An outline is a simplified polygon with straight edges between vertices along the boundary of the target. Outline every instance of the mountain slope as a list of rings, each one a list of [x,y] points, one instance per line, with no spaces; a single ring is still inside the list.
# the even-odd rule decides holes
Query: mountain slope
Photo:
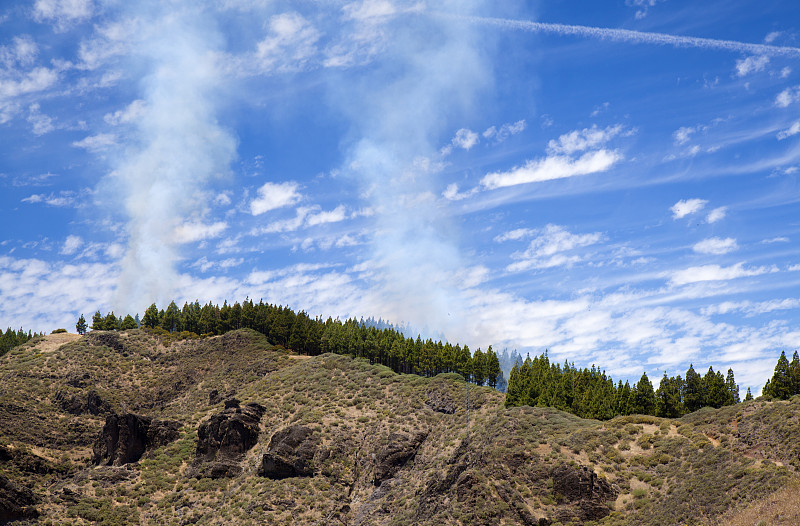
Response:
[[[489,388],[466,386],[462,378],[452,373],[431,378],[396,374],[389,369],[342,355],[300,356],[269,344],[262,335],[245,329],[206,339],[176,341],[137,330],[120,333],[97,331],[57,347],[51,337],[36,339],[0,358],[0,514],[42,524],[549,524],[559,522],[614,524],[713,524],[747,512],[795,482],[800,456],[799,397],[783,403],[757,401],[716,410],[705,409],[676,420],[639,416],[621,417],[605,422],[582,419],[550,408],[504,408],[501,394]]]

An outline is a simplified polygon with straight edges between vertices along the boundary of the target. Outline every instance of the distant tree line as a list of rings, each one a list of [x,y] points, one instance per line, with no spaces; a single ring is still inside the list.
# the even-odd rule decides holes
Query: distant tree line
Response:
[[[763,389],[763,394],[770,397],[784,400],[800,393],[800,359],[796,350],[790,363],[786,357],[785,352],[782,352],[775,367],[773,377],[767,381]]]
[[[514,365],[509,376],[505,402],[506,407],[526,405],[533,406],[552,407],[575,414],[581,417],[605,420],[621,415],[642,414],[673,418],[678,417],[706,406],[717,408],[739,402],[738,386],[735,382],[733,370],[729,369],[726,377],[710,368],[704,376],[699,375],[691,365],[684,380],[681,376],[669,377],[665,373],[656,391],[645,373],[633,387],[627,381],[614,383],[613,379],[595,367],[579,369],[567,362],[562,365],[551,363],[546,353]]]
[[[29,330],[27,333],[21,328],[15,331],[9,327],[4,333],[0,332],[0,356],[4,355],[12,348],[25,343],[34,337],[43,335],[43,333],[34,333]]]
[[[716,408],[741,402],[732,368],[724,375],[710,367],[703,376],[690,365],[685,377],[664,375],[656,390],[645,373],[635,384],[616,382],[597,367],[579,369],[567,362],[562,365],[550,362],[546,352],[539,356],[522,360],[518,353],[503,351],[502,360],[515,360],[507,381],[503,376],[498,355],[490,347],[484,352],[479,348],[473,354],[468,346],[406,337],[401,330],[384,321],[310,317],[306,312],[247,299],[240,304],[185,303],[181,309],[173,300],[164,310],[150,304],[140,321],[138,315],[117,316],[112,312],[103,317],[98,310],[92,318],[92,330],[125,330],[139,327],[176,333],[184,337],[215,335],[242,328],[250,328],[262,333],[273,343],[307,355],[316,355],[330,352],[369,359],[371,363],[385,365],[397,372],[432,376],[448,372],[459,373],[472,383],[499,388],[506,386],[506,407],[526,405],[553,407],[587,418],[606,420],[620,415],[641,414],[675,418],[707,406]],[[786,399],[800,392],[800,360],[796,351],[791,362],[782,353],[771,380],[767,381],[762,393],[773,398]],[[82,315],[75,327],[81,335],[86,329],[86,321]],[[749,387],[744,400],[753,399]]]
[[[331,352],[369,359],[371,363],[384,365],[399,373],[410,373],[427,376],[450,372],[458,373],[474,384],[495,387],[504,381],[498,358],[490,345],[485,352],[478,348],[474,353],[466,346],[428,339],[404,337],[403,333],[385,323],[371,323],[349,319],[343,322],[339,319],[311,317],[303,311],[297,313],[288,307],[272,305],[247,299],[242,303],[228,304],[226,300],[221,307],[210,302],[201,306],[199,302],[186,303],[180,309],[173,300],[165,309],[159,309],[155,304],[149,305],[139,323],[138,316],[117,316],[112,312],[103,317],[99,311],[93,315],[91,329],[96,330],[126,330],[140,326],[191,335],[219,335],[231,330],[250,328],[262,333],[273,343],[307,355],[315,355]]]

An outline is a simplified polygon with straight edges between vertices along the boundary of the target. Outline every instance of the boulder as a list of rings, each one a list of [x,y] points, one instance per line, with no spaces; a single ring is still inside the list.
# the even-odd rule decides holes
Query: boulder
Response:
[[[582,522],[599,520],[610,513],[608,502],[616,499],[618,493],[611,484],[604,479],[598,477],[592,469],[585,466],[561,464],[552,470],[553,490],[559,503],[573,505],[561,510],[557,516],[561,522],[573,521]]]
[[[237,476],[241,471],[240,462],[246,452],[258,442],[260,420],[265,412],[265,408],[257,403],[250,403],[242,407],[237,399],[226,401],[226,408],[199,426],[195,461],[187,472],[188,476],[217,478]]]
[[[321,440],[310,428],[298,425],[288,427],[277,432],[272,436],[268,450],[263,456],[258,475],[272,479],[281,479],[293,477],[308,477],[314,475],[314,458],[317,452]]]
[[[38,501],[31,490],[13,482],[6,477],[0,474],[0,524],[18,520],[38,518],[39,512],[33,507]]]
[[[404,433],[393,433],[388,436],[388,444],[376,454],[375,470],[373,480],[374,485],[378,486],[384,481],[395,476],[397,472],[411,460],[414,458],[420,446],[427,436],[427,434],[422,432],[418,432],[413,435],[409,435]]]
[[[112,414],[107,417],[104,427],[93,448],[93,463],[117,466],[138,461],[146,451],[165,445],[177,439],[179,435],[180,422],[156,420],[150,417],[127,413],[120,415]]]
[[[70,395],[62,391],[57,392],[54,399],[65,412],[76,415],[87,414],[97,415],[111,413],[112,409],[109,403],[102,399],[95,390],[91,390],[85,394]]]

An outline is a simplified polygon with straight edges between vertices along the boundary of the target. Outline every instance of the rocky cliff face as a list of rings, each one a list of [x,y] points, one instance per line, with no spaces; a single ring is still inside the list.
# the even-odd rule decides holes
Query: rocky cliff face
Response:
[[[257,443],[260,432],[259,424],[265,410],[263,406],[256,403],[250,403],[241,408],[238,400],[233,399],[226,402],[224,410],[199,426],[196,458],[189,471],[189,476],[217,478],[238,476],[242,471],[240,463],[246,453]]]
[[[93,447],[93,463],[118,466],[138,461],[146,451],[152,450],[165,445],[177,439],[179,435],[180,422],[164,421],[129,413],[120,415],[112,414],[107,417],[103,429]]]

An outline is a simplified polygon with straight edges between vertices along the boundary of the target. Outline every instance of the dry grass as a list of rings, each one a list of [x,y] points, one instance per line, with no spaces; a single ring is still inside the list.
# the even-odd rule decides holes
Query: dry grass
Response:
[[[796,526],[800,524],[800,481],[794,480],[785,487],[752,503],[744,509],[723,517],[718,523],[721,526]]]

